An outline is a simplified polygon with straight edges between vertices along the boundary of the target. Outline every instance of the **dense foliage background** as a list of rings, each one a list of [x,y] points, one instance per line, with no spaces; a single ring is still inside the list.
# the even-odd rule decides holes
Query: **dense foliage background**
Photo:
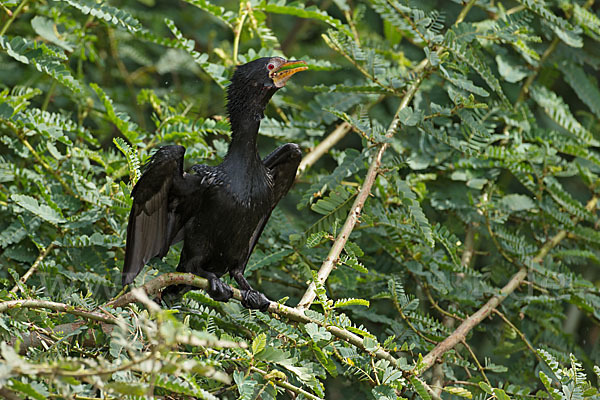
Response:
[[[0,396],[17,399],[72,398],[336,399],[455,398],[507,398],[598,399],[600,351],[600,236],[598,225],[600,118],[600,21],[594,0],[446,1],[323,1],[308,5],[278,1],[176,1],[10,0],[0,3],[0,215]],[[261,127],[260,150],[264,155],[283,142],[298,142],[306,156],[295,186],[273,215],[245,271],[254,286],[282,304],[267,313],[246,310],[236,301],[216,304],[201,290],[190,292],[171,309],[161,309],[141,292],[134,295],[138,301],[107,305],[119,292],[130,191],[142,164],[157,146],[175,143],[187,146],[187,163],[217,164],[225,153],[231,132],[224,113],[224,89],[235,66],[267,54],[308,61],[311,69],[295,76],[271,101]],[[179,252],[176,247],[163,261],[155,260],[135,279],[138,287],[175,268]],[[316,298],[310,309],[295,308],[312,281],[316,281]]]

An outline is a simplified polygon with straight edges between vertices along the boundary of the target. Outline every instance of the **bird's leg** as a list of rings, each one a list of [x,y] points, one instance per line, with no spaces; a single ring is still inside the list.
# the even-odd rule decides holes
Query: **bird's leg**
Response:
[[[242,271],[237,271],[232,273],[233,278],[236,280],[240,289],[242,296],[242,305],[247,308],[252,309],[257,309],[264,312],[269,308],[270,302],[265,295],[253,289],[243,275]]]
[[[180,264],[177,269],[178,272],[191,272],[196,275],[204,278],[208,280],[209,286],[206,290],[211,297],[212,298],[217,301],[226,302],[233,296],[233,291],[231,287],[220,279],[218,276],[211,272],[205,270],[200,267],[203,263],[203,259],[200,257],[193,257],[182,264]]]

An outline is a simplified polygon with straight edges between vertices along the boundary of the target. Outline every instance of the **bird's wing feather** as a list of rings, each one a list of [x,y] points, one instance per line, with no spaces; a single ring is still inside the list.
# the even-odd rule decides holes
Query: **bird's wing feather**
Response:
[[[273,192],[274,194],[271,209],[259,222],[250,240],[249,251],[246,260],[246,264],[273,210],[282,198],[290,189],[295,179],[297,169],[301,159],[301,152],[297,145],[288,143],[277,148],[273,152],[263,159],[263,163],[269,170],[273,178]]]
[[[130,284],[150,259],[157,256],[161,257],[165,255],[172,244],[181,239],[183,226],[185,222],[177,210],[178,203],[181,199],[177,192],[179,187],[186,187],[195,182],[188,182],[183,171],[183,162],[185,150],[182,146],[166,146],[159,149],[151,158],[144,168],[143,174],[132,191],[133,202],[128,222],[125,260],[122,275],[123,285]]]

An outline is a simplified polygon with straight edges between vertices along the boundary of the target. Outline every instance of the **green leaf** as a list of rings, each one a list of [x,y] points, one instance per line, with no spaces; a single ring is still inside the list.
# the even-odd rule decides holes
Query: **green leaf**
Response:
[[[415,194],[404,180],[397,179],[395,182],[398,194],[401,198],[403,203],[408,210],[411,220],[416,228],[418,229],[426,243],[431,247],[435,247],[435,242],[433,236],[433,232],[430,224],[417,199]]]
[[[574,47],[582,47],[583,43],[582,40],[574,30],[571,24],[564,19],[553,14],[549,9],[545,7],[544,3],[538,2],[534,0],[518,0],[518,2],[522,4],[530,10],[549,22],[550,27],[551,27],[560,39],[568,45]]]
[[[422,400],[431,400],[431,396],[430,395],[427,391],[422,381],[418,378],[412,375],[409,379],[410,382],[415,391],[416,391]]]
[[[507,82],[514,83],[518,82],[525,78],[529,73],[528,69],[522,65],[513,63],[509,60],[499,55],[496,55],[495,59],[498,66],[498,70],[501,75]]]
[[[331,16],[326,12],[315,6],[304,7],[306,6],[300,2],[292,2],[285,4],[285,2],[271,0],[267,1],[263,0],[257,7],[263,11],[277,14],[290,15],[302,18],[308,18],[325,22],[326,23],[349,36],[352,35],[348,27],[339,20]]]
[[[12,194],[10,198],[14,201],[20,206],[43,219],[49,222],[54,224],[58,224],[68,222],[59,211],[44,204],[40,204],[37,199],[27,195]]]
[[[336,366],[332,358],[327,354],[317,345],[313,344],[311,348],[318,362],[326,369],[328,373],[334,377],[338,375]]]
[[[137,383],[117,382],[110,382],[106,383],[104,387],[109,391],[114,392],[125,395],[132,396],[144,396],[147,392],[148,389],[146,385],[141,384]]]
[[[39,71],[46,74],[74,92],[79,93],[83,92],[83,87],[79,81],[74,78],[69,70],[63,63],[66,57],[61,51],[56,51],[41,43],[33,41],[20,37],[15,37],[8,40],[7,36],[0,36],[0,47],[4,49],[9,56],[24,64],[31,64]]]
[[[141,176],[139,156],[138,157],[137,151],[121,138],[114,138],[113,142],[118,149],[125,155],[129,169],[131,180],[132,186],[135,185]]]
[[[503,197],[500,201],[501,204],[512,211],[523,211],[537,208],[535,204],[528,196],[516,194],[511,194]]]
[[[252,353],[255,355],[260,352],[265,348],[266,344],[266,336],[263,332],[255,337],[252,343]]]
[[[255,380],[245,377],[243,373],[236,371],[233,374],[234,380],[237,386],[237,389],[240,396],[238,400],[250,400],[254,392],[254,389],[257,384]]]
[[[395,400],[399,399],[394,389],[388,386],[380,385],[382,386],[377,386],[373,388],[371,392],[376,400]]]
[[[600,89],[598,89],[598,85],[585,73],[584,69],[572,62],[559,63],[560,68],[564,75],[565,80],[571,87],[577,95],[590,109],[596,116],[598,118],[600,118]]]
[[[364,167],[364,161],[365,153],[361,154],[357,150],[349,148],[350,149],[345,150],[345,155],[341,164],[336,167],[332,173],[328,174],[318,181],[310,186],[310,187],[304,194],[301,201],[298,206],[299,209],[303,208],[304,206],[312,201],[316,195],[321,193],[328,189],[332,189],[338,186],[344,178],[357,172]]]
[[[319,326],[314,323],[309,323],[305,325],[305,329],[307,333],[311,338],[315,342],[319,342],[317,341],[323,340],[327,341],[331,339],[331,333],[327,331],[327,329]]]
[[[111,25],[123,28],[131,32],[137,32],[141,27],[140,22],[129,13],[121,9],[110,6],[106,4],[100,4],[90,0],[60,0],[79,10],[84,14],[88,14],[103,20],[111,24]]]
[[[29,398],[40,400],[46,400],[49,393],[46,389],[41,394],[39,390],[39,384],[37,390],[30,384],[19,381],[15,379],[10,379],[10,389],[20,392],[24,394]]]
[[[486,393],[492,395],[493,393],[493,391],[491,387],[485,382],[479,382],[479,387]]]
[[[69,43],[61,39],[57,35],[57,28],[53,21],[44,17],[40,16],[36,16],[31,20],[31,24],[36,33],[45,39],[53,43],[67,51],[72,52],[73,48]]]
[[[444,386],[443,390],[453,395],[469,399],[472,399],[473,397],[472,393],[468,390],[464,388],[460,387],[448,386]]]
[[[378,350],[380,346],[376,339],[373,338],[366,335],[363,339],[363,345],[366,351],[370,352],[374,352]]]
[[[368,300],[352,298],[348,298],[346,299],[342,299],[336,300],[336,301],[333,306],[334,308],[338,308],[357,305],[360,306],[368,307],[370,306],[370,302]]]
[[[533,85],[530,89],[531,96],[556,123],[579,139],[585,144],[593,146],[598,146],[599,142],[594,138],[592,134],[579,123],[572,114],[568,106],[563,99],[545,87],[540,85]]]
[[[135,142],[138,135],[137,130],[138,129],[137,124],[130,122],[131,119],[129,115],[120,112],[118,113],[114,110],[113,102],[107,94],[95,83],[91,83],[90,86],[101,100],[104,106],[109,119],[130,142]],[[121,142],[115,142],[116,144]]]
[[[505,391],[499,388],[495,388],[494,387],[493,392],[495,396],[498,400],[510,400],[510,398],[506,393]]]
[[[583,27],[587,34],[597,40],[600,35],[600,18],[596,15],[585,8],[576,3],[572,3],[574,12],[573,16],[577,24]]]
[[[179,48],[185,50],[194,60],[221,88],[225,88],[228,81],[225,68],[220,64],[212,63],[208,61],[209,57],[208,54],[199,53],[195,50],[195,41],[185,38],[173,21],[169,19],[165,19],[165,23],[175,37]]]

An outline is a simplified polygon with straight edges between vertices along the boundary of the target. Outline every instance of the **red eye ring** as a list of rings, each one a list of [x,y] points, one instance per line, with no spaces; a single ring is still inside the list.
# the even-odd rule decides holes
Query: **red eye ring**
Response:
[[[271,63],[267,65],[267,67],[269,70],[273,70],[275,66],[273,66],[275,65]]]

